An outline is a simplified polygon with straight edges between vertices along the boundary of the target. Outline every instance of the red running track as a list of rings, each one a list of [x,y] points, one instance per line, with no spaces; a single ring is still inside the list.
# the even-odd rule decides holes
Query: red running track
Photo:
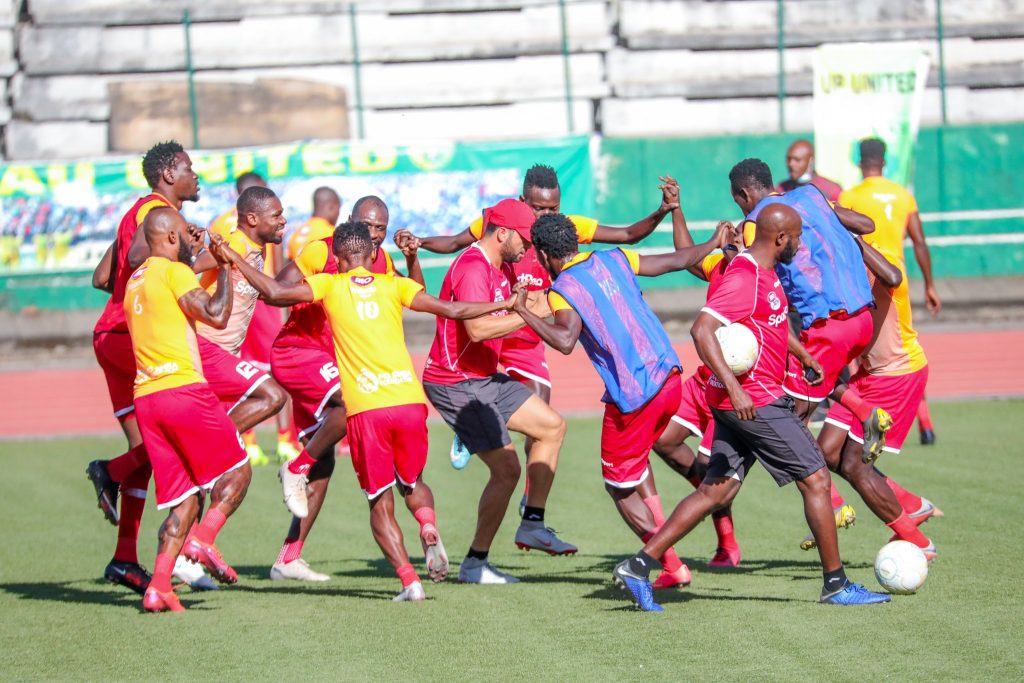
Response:
[[[104,379],[98,367],[94,368],[13,372],[0,375],[0,438],[57,436],[119,433],[120,429],[112,416]],[[930,362],[928,397],[945,399],[1024,395],[1024,355],[1018,351],[1024,347],[1024,330],[995,330],[991,331],[943,332],[923,334],[921,338]],[[585,354],[578,348],[570,356],[564,357],[547,350],[553,383],[553,405],[564,414],[595,414],[602,410],[600,402],[602,387]],[[676,344],[687,373],[698,364],[692,343]],[[422,367],[423,355],[413,357],[419,371]]]

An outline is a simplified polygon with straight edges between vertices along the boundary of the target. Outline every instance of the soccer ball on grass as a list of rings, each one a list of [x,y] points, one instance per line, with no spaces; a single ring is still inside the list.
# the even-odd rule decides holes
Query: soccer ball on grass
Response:
[[[915,544],[902,540],[898,540],[889,543],[881,548],[876,557],[874,568],[876,577],[881,586],[892,594],[913,594],[923,585],[928,573],[928,563],[924,552]]]

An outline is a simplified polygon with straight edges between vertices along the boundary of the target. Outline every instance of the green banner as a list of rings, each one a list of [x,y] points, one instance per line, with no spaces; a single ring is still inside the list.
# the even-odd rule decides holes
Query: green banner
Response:
[[[815,159],[816,171],[846,187],[851,187],[860,181],[858,141],[868,137],[878,137],[887,144],[885,175],[903,185],[911,183],[923,93],[928,71],[928,56],[918,46],[866,44],[823,45],[815,51],[813,88]]]
[[[262,174],[282,199],[291,229],[308,219],[313,189],[323,185],[334,188],[343,199],[343,216],[356,198],[371,194],[380,196],[389,205],[391,229],[408,228],[423,236],[459,232],[486,207],[505,197],[520,195],[524,171],[537,162],[553,166],[559,174],[564,200],[579,212],[593,212],[593,192],[589,136],[577,136],[547,140],[474,143],[441,142],[408,145],[339,141],[315,141],[249,149],[189,152],[201,184],[200,201],[186,204],[181,211],[192,222],[206,226],[235,203],[234,177],[250,170]],[[79,270],[93,267],[114,236],[121,216],[139,196],[148,192],[141,168],[141,156],[66,163],[0,165],[0,268],[8,271]]]

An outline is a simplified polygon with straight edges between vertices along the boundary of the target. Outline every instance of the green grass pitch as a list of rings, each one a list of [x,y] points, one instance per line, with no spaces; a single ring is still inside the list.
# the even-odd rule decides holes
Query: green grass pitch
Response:
[[[637,613],[609,580],[614,563],[639,548],[602,489],[597,452],[600,423],[595,419],[572,419],[548,510],[548,523],[581,548],[577,557],[556,558],[517,550],[512,543],[517,517],[512,509],[491,551],[496,565],[523,578],[518,586],[427,585],[424,605],[390,603],[400,586],[370,537],[366,508],[347,460],[340,461],[326,506],[303,554],[313,567],[333,575],[328,584],[271,583],[267,575],[289,522],[273,468],[257,469],[247,500],[220,536],[219,545],[241,576],[238,584],[213,593],[182,592],[186,615],[143,615],[139,597],[99,579],[114,546],[115,529],[102,520],[83,470],[89,460],[119,452],[124,440],[112,438],[0,443],[3,484],[0,513],[4,522],[0,558],[0,680],[537,680],[633,679],[838,681],[1020,680],[1024,675],[1024,617],[1020,483],[1024,472],[1019,427],[1024,401],[934,404],[939,441],[935,447],[918,447],[915,434],[901,456],[884,456],[879,466],[908,487],[932,499],[947,515],[927,522],[923,530],[937,542],[939,555],[921,592],[873,608],[838,608],[815,603],[821,582],[817,556],[797,548],[806,528],[796,487],[777,489],[764,471],[756,468],[734,506],[744,562],[737,571],[710,571],[705,567],[715,542],[709,522],[676,547],[695,573],[690,589],[658,595],[668,610],[663,616]],[[447,463],[449,431],[435,424],[426,477],[437,495],[439,525],[451,557],[457,564],[468,546],[485,470],[478,461],[457,473]],[[888,531],[844,483],[839,484],[859,513],[856,526],[840,532],[841,549],[850,577],[876,588],[871,564]],[[691,489],[659,461],[653,464],[664,504],[669,509]],[[151,567],[160,515],[152,507],[144,518],[139,555]],[[422,566],[414,522],[402,508],[399,515],[415,564]]]

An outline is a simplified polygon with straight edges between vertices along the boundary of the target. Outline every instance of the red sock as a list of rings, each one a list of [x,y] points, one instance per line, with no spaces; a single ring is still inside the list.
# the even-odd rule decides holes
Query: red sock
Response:
[[[304,541],[296,539],[286,539],[276,560],[276,564],[286,564],[295,560],[300,557]]]
[[[151,470],[148,464],[133,471],[124,481],[121,486],[121,507],[118,528],[118,534],[117,543],[113,559],[117,561],[138,563],[137,544],[140,524],[144,509]]]
[[[853,389],[848,387],[839,399],[839,403],[851,411],[858,420],[862,422],[866,421],[871,417],[872,407],[867,404],[863,400]]]
[[[884,479],[891,490],[892,490],[904,511],[910,515],[916,512],[922,507],[922,499],[915,494],[906,490],[891,478],[887,477]]]
[[[831,504],[834,509],[841,507],[845,504],[845,502],[841,494],[838,490],[833,480],[831,484],[830,494],[831,500]]]
[[[192,534],[199,541],[212,545],[214,544],[217,535],[224,525],[227,519],[225,515],[215,508],[211,508],[204,516],[200,524],[193,527]]]
[[[730,513],[719,517],[713,517],[712,519],[718,540],[718,547],[731,549],[739,547],[735,538],[733,521]]]
[[[176,557],[165,553],[160,553],[156,557],[150,586],[161,592],[167,593],[172,591],[171,577],[175,563]]]
[[[290,472],[294,474],[306,474],[317,461],[311,456],[305,448],[303,448],[299,456],[286,466]]]
[[[402,582],[403,588],[407,587],[411,584],[420,580],[413,566],[407,563],[407,564],[401,566],[396,569],[396,573]]]
[[[644,504],[649,508],[653,515],[656,527],[656,529],[661,527],[665,523],[665,518],[661,504],[660,495],[656,494],[643,499]]]
[[[919,404],[917,414],[917,418],[920,430],[933,430],[933,426],[929,410],[927,399],[923,398]]]
[[[436,513],[434,509],[428,506],[423,506],[414,511],[413,515],[419,524],[421,532],[422,534],[424,527],[428,524],[436,528]]]
[[[107,467],[108,472],[113,480],[119,483],[124,481],[133,472],[143,466],[149,466],[149,459],[144,444],[140,444],[121,455],[109,461]]]
[[[673,548],[669,548],[659,559],[664,570],[671,573],[679,569],[683,564]],[[660,528],[660,524],[651,531],[643,535],[640,539],[646,544]]]
[[[930,543],[929,539],[925,536],[908,516],[905,512],[901,512],[900,516],[895,520],[887,524],[894,532],[899,539],[908,541],[923,549],[928,547]]]

